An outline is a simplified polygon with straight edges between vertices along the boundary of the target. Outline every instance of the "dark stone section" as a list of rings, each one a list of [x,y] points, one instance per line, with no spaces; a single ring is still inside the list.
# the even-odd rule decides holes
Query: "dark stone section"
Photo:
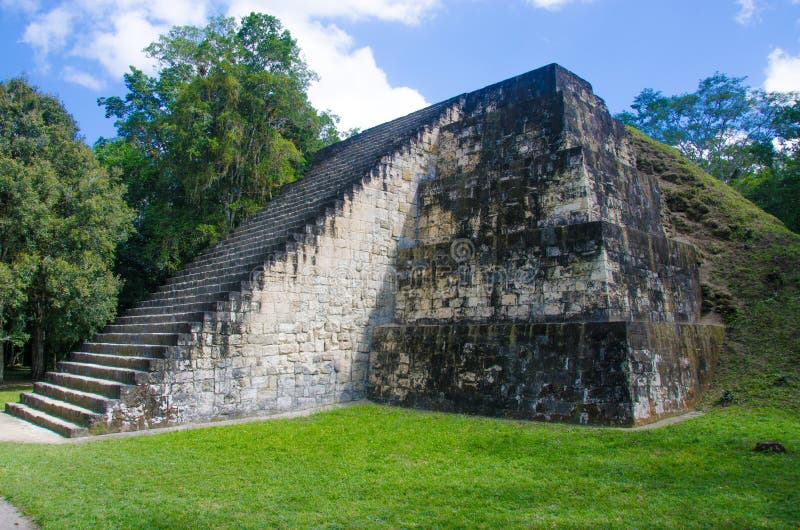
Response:
[[[457,324],[420,326],[382,326],[375,331],[371,361],[369,397],[375,400],[405,406],[524,419],[610,425],[631,425],[686,410],[705,384],[722,342],[721,327],[684,324],[632,322],[593,322],[589,323],[487,324]],[[691,352],[687,361],[684,352]]]

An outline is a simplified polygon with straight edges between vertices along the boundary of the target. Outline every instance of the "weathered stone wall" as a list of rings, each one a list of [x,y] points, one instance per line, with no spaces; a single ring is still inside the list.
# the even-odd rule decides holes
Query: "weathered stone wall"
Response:
[[[704,374],[717,352],[719,329],[696,325],[701,311],[697,253],[692,246],[667,239],[660,221],[660,193],[655,179],[637,173],[634,153],[621,123],[614,121],[589,84],[557,67],[537,71],[465,96],[460,119],[441,128],[435,178],[420,184],[417,216],[408,218],[403,249],[398,252],[398,286],[394,324],[381,327],[373,342],[370,378],[370,398],[406,405],[527,418],[595,423],[632,424],[685,410],[704,383]]]
[[[169,397],[169,407],[180,417],[194,420],[258,414],[262,412],[296,410],[365,397],[372,329],[376,324],[389,322],[393,319],[396,247],[409,211],[414,208],[417,184],[433,172],[432,154],[438,131],[433,126],[400,151],[385,158],[354,190],[285,250],[270,257],[264,266],[253,270],[249,293],[239,302],[207,319],[191,354],[172,370],[165,373],[164,393]]]
[[[516,232],[502,238],[502,248],[477,247],[467,238],[401,249],[398,253],[398,287],[395,318],[398,323],[452,322],[466,319],[474,321],[597,321],[634,319],[688,322],[698,319],[700,306],[696,251],[691,246],[633,229],[600,222],[594,222]]]
[[[595,424],[631,425],[682,411],[692,405],[699,389],[706,383],[722,340],[722,328],[687,324],[635,322],[577,322],[573,323],[383,326],[375,333],[369,398],[399,405],[527,419]]]

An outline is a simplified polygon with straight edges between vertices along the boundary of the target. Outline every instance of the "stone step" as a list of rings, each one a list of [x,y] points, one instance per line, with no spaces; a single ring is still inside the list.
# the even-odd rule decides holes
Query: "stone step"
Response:
[[[254,261],[254,262],[242,265],[237,264],[230,267],[220,268],[210,273],[194,273],[179,277],[170,278],[162,287],[163,292],[215,285],[229,282],[246,280],[252,270],[264,264],[260,261]]]
[[[192,303],[150,307],[138,307],[127,310],[125,316],[146,316],[167,315],[190,312],[206,312],[216,310],[217,304],[225,302],[204,302],[202,303]]]
[[[333,192],[320,190],[307,194],[307,200],[293,205],[287,214],[276,214],[272,211],[272,216],[261,219],[254,219],[252,224],[249,219],[246,224],[241,226],[236,233],[232,234],[228,240],[221,242],[219,246],[212,249],[212,253],[219,253],[232,246],[237,246],[243,243],[258,240],[263,241],[267,239],[286,239],[291,232],[302,232],[306,231],[305,225],[314,225],[313,219],[326,213],[326,210],[334,208],[336,200],[340,200],[342,195],[349,193],[354,189],[351,181],[343,184],[341,182]]]
[[[211,294],[197,295],[193,295],[191,289],[178,292],[167,292],[159,293],[160,297],[158,300],[147,300],[134,307],[136,308],[172,306],[187,303],[202,303],[233,302],[252,297],[252,290],[253,282],[249,281],[236,281],[237,289],[214,293],[213,297]]]
[[[45,382],[36,382],[34,385],[34,391],[39,394],[58,400],[73,404],[98,413],[103,413],[111,407],[117,400],[111,399],[103,395],[82,391]]]
[[[21,403],[9,403],[6,403],[6,412],[21,419],[53,431],[61,435],[69,438],[76,437],[88,436],[89,432],[87,428],[48,414],[30,407]]]
[[[243,249],[233,249],[229,252],[223,252],[213,255],[203,256],[173,277],[184,277],[193,273],[206,272],[218,269],[224,265],[238,264],[247,263],[261,259],[269,255],[272,248],[276,247],[280,241],[276,239],[272,239],[268,240],[268,244],[260,245],[254,244],[258,240],[258,236],[254,236],[252,244],[249,248]]]
[[[182,338],[185,343],[185,339],[192,337],[189,335],[184,336],[176,333],[99,333],[93,337],[92,342],[97,343],[139,344],[146,345],[154,345],[173,346],[178,345]]]
[[[70,361],[80,363],[94,364],[139,371],[151,371],[156,360],[152,358],[148,357],[126,356],[102,354],[83,352],[72,352],[70,355]]]
[[[155,307],[171,306],[189,303],[214,303],[220,301],[224,301],[232,299],[238,299],[239,293],[227,291],[218,291],[213,293],[200,294],[196,295],[187,295],[183,296],[170,293],[164,293],[162,298],[154,300],[146,300],[139,303],[134,307],[139,309]]]
[[[278,231],[259,229],[254,229],[252,232],[239,236],[234,240],[222,247],[213,249],[206,254],[202,255],[190,265],[190,269],[200,265],[208,265],[222,259],[238,259],[247,254],[256,253],[260,253],[264,254],[269,253],[271,248],[286,238],[286,234],[284,230]]]
[[[131,386],[126,384],[115,381],[94,377],[62,372],[48,372],[46,375],[46,382],[67,388],[89,393],[101,395],[113,399],[119,399],[123,391],[127,390]]]
[[[138,383],[145,383],[149,375],[148,372],[95,364],[91,364],[76,362],[62,361],[57,363],[58,369],[62,372],[118,382],[129,385],[135,385]]]
[[[274,200],[270,207],[252,216],[244,223],[231,232],[227,238],[219,243],[212,250],[217,250],[256,234],[281,236],[287,224],[295,223],[309,211],[320,195],[328,195],[323,193],[316,196],[313,202],[302,202],[301,198],[284,194],[280,196],[285,204],[279,205]]]
[[[22,393],[20,397],[21,402],[29,407],[78,425],[88,427],[98,420],[103,416],[95,412],[64,401],[54,399],[50,397],[34,393]]]
[[[184,334],[197,332],[201,330],[201,325],[196,322],[172,322],[168,323],[120,324],[111,324],[106,326],[103,330],[104,333],[175,333]]]
[[[282,240],[286,238],[290,232],[299,230],[320,212],[325,209],[321,206],[320,197],[315,197],[312,202],[295,206],[289,215],[278,214],[261,220],[249,221],[240,227],[236,232],[201,256],[200,259],[221,256],[232,250],[238,250],[253,246],[264,246],[268,243]],[[333,199],[326,196],[325,200],[329,206],[333,203]]]
[[[206,295],[198,297],[180,297],[166,298],[156,303],[145,305],[140,305],[136,307],[142,309],[160,307],[170,307],[181,306],[187,304],[214,304],[214,305],[230,303],[235,303],[252,299],[252,291],[250,288],[250,282],[238,282],[243,284],[247,284],[248,288],[240,291],[229,291],[224,293],[220,293],[214,297]]]
[[[317,207],[312,217],[289,227],[283,226],[281,237],[270,241],[270,245],[264,245],[263,249],[273,247],[275,251],[246,251],[243,255],[241,249],[233,249],[218,248],[207,254],[202,256],[188,267],[168,280],[158,291],[171,289],[173,285],[190,283],[196,285],[198,279],[206,279],[209,272],[218,272],[214,277],[219,277],[220,264],[230,263],[233,258],[244,255],[249,255],[255,258],[249,261],[248,266],[256,266],[273,252],[282,253],[279,242],[288,240],[302,242],[312,237],[319,229],[318,218],[331,214],[334,210],[327,206],[323,208]],[[264,235],[258,229],[254,229],[253,241],[263,241]],[[226,272],[231,267],[225,267]],[[256,256],[259,260],[255,261]]]
[[[234,281],[232,282],[223,283],[207,286],[202,286],[198,288],[193,288],[182,290],[174,290],[167,292],[158,290],[150,294],[144,301],[152,301],[175,297],[186,297],[198,295],[225,292],[238,292],[248,287],[249,283],[245,281]]]
[[[245,266],[236,266],[215,271],[212,273],[206,273],[195,275],[185,278],[173,278],[159,288],[159,293],[168,293],[190,289],[204,288],[230,282],[248,282],[253,275],[263,270],[268,263],[265,261],[258,261]],[[281,253],[277,254],[285,257],[287,253],[295,252],[297,249],[295,243],[287,242],[282,248]]]
[[[189,280],[196,280],[199,278],[218,276],[220,272],[229,269],[236,267],[244,267],[248,266],[252,263],[257,263],[265,257],[266,253],[261,252],[242,260],[235,259],[225,260],[220,263],[216,263],[205,265],[187,267],[182,273],[173,276],[167,279],[164,285],[172,285]]]
[[[202,325],[205,311],[195,311],[193,312],[179,312],[170,314],[144,315],[126,315],[118,317],[116,321],[116,325],[139,325],[162,324],[167,324],[191,322]]]
[[[102,342],[86,342],[81,345],[81,351],[92,353],[112,355],[142,357],[158,358],[162,357],[169,347],[164,345],[140,344],[108,343]]]
[[[276,216],[271,218],[252,223],[248,221],[246,226],[242,225],[239,230],[200,256],[197,261],[216,258],[233,252],[237,252],[250,247],[259,247],[263,249],[285,237],[287,223],[293,222],[285,216]]]

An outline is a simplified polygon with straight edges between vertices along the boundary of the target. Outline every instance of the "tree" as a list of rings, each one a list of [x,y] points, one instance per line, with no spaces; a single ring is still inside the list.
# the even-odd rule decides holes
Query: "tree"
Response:
[[[127,201],[137,210],[136,225],[139,232],[120,255],[118,270],[129,275],[131,288],[124,301],[130,303],[158,283],[267,202],[282,185],[297,178],[315,150],[338,139],[334,117],[316,111],[307,100],[306,90],[314,77],[303,61],[295,41],[274,16],[253,13],[239,20],[215,17],[203,28],[191,26],[175,27],[146,49],[149,56],[156,59],[161,69],[154,78],[133,67],[125,77],[127,96],[99,99],[108,116],[117,118],[117,139],[100,141],[95,148],[103,163],[121,168],[128,190]]]
[[[668,97],[650,88],[642,90],[631,106],[633,112],[623,112],[616,117],[638,128],[653,138],[676,147],[688,158],[719,179],[736,187],[745,195],[767,211],[777,216],[793,230],[800,230],[800,222],[795,206],[800,199],[800,189],[798,173],[798,148],[800,144],[800,93],[768,93],[747,87],[743,79],[716,73],[711,77],[701,80],[696,92]]]
[[[48,361],[113,317],[120,281],[111,271],[116,247],[128,234],[132,213],[121,198],[125,188],[98,163],[93,153],[79,138],[76,124],[57,99],[40,93],[23,79],[0,82],[0,336],[7,337],[18,346],[29,342],[34,380],[44,376]]]

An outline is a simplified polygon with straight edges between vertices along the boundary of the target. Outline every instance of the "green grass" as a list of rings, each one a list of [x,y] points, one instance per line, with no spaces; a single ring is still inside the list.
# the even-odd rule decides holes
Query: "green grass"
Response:
[[[0,412],[5,411],[5,402],[19,402],[19,397],[22,392],[27,392],[32,390],[32,386],[19,387],[15,386],[14,389],[0,389]]]
[[[479,527],[658,527],[796,528],[800,519],[800,419],[780,410],[725,408],[681,424],[648,431],[629,431],[506,421],[365,405],[293,420],[263,422],[70,445],[40,446],[0,444],[0,492],[46,528],[215,528],[318,527],[322,528]],[[790,449],[789,455],[765,455],[752,451],[756,441],[778,439]]]

